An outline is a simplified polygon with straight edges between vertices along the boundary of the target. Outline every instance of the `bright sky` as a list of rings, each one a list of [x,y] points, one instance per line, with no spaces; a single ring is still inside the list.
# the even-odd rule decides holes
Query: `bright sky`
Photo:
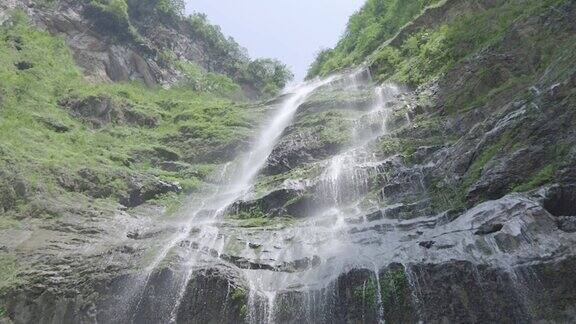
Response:
[[[187,13],[196,11],[208,14],[209,21],[220,26],[225,34],[232,37],[242,46],[248,49],[252,58],[269,57],[276,58],[287,64],[295,74],[295,80],[300,80],[304,78],[309,64],[313,61],[315,54],[320,48],[333,47],[343,32],[350,15],[362,6],[365,0],[187,0]]]

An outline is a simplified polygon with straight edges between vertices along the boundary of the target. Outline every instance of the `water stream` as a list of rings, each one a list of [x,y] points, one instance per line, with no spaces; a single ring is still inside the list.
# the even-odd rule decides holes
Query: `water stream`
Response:
[[[226,165],[221,172],[213,176],[216,185],[194,199],[187,206],[187,216],[176,233],[156,254],[152,262],[143,269],[142,275],[131,291],[130,299],[136,299],[131,321],[138,321],[135,317],[140,311],[146,293],[150,288],[151,277],[169,257],[171,252],[176,248],[181,248],[184,242],[185,253],[180,255],[184,277],[178,282],[175,296],[171,298],[174,302],[168,314],[157,316],[169,322],[175,322],[177,318],[177,313],[189,282],[192,277],[198,261],[207,253],[215,257],[219,257],[225,245],[225,239],[221,234],[217,224],[231,205],[249,192],[252,187],[256,177],[265,165],[268,157],[284,131],[290,124],[298,108],[308,97],[313,91],[343,77],[336,75],[325,79],[307,82],[288,90],[287,98],[277,109],[268,122],[264,124],[250,150],[235,161]]]
[[[280,294],[300,286],[305,300],[315,300],[312,304],[305,302],[306,307],[313,305],[330,305],[329,299],[334,296],[336,287],[331,287],[331,283],[335,281],[339,275],[355,268],[366,268],[373,263],[369,269],[379,269],[373,259],[376,255],[369,249],[364,249],[355,243],[355,238],[349,235],[353,218],[360,214],[359,201],[367,192],[370,173],[364,166],[376,160],[367,148],[367,144],[386,133],[385,123],[388,112],[388,104],[394,100],[401,91],[395,85],[385,85],[375,89],[375,100],[372,108],[356,117],[353,124],[353,139],[348,149],[334,156],[326,162],[317,190],[316,197],[320,197],[317,202],[321,206],[311,218],[278,234],[276,238],[278,246],[287,240],[294,240],[293,244],[287,247],[272,258],[278,262],[289,261],[299,258],[318,259],[320,264],[294,274],[257,270],[244,270],[250,284],[250,321],[256,323],[269,323],[280,322],[275,312]],[[326,310],[307,310],[306,322],[326,321],[328,315]],[[383,308],[381,299],[377,297],[379,321],[383,321]],[[359,84],[354,74],[350,78],[353,89],[358,89]],[[378,271],[374,272],[378,283]],[[267,296],[259,301],[260,296]]]
[[[429,196],[424,182],[425,168],[434,168],[432,164],[408,166],[399,155],[379,155],[377,147],[389,132],[387,125],[397,127],[398,119],[402,119],[403,89],[393,84],[374,85],[366,71],[361,70],[303,84],[291,89],[280,104],[270,108],[270,117],[257,132],[253,143],[247,151],[212,175],[205,188],[194,195],[186,206],[184,216],[166,225],[164,240],[154,240],[156,250],[150,248],[152,256],[139,274],[129,279],[117,305],[112,306],[112,323],[158,323],[199,322],[205,312],[213,319],[223,315],[227,307],[237,307],[228,312],[250,323],[329,323],[351,316],[362,321],[383,323],[405,309],[390,307],[390,280],[404,280],[407,288],[398,292],[411,296],[393,295],[394,300],[408,299],[400,305],[414,310],[405,312],[415,320],[425,320],[428,280],[414,264],[427,260],[442,263],[458,258],[470,261],[492,259],[511,270],[514,261],[503,252],[495,238],[470,235],[471,225],[486,214],[482,206],[451,221],[448,214],[428,215]],[[322,114],[324,109],[342,109],[349,140],[345,146],[308,164],[314,171],[300,176],[292,174],[279,180],[263,171],[274,151],[309,114],[312,108],[312,114]],[[250,212],[248,221],[265,221],[245,226],[238,205],[265,202],[269,195],[287,191],[305,196],[309,204],[301,214],[255,216]],[[333,95],[354,97],[350,102],[340,97],[337,102],[350,107],[308,107],[304,104]],[[210,309],[201,310],[203,288],[195,285],[209,285]],[[536,250],[531,246],[521,251],[530,257]],[[285,208],[291,195],[278,198]],[[219,273],[209,278],[204,275],[213,270]],[[274,178],[272,186],[267,187],[269,178]],[[518,223],[516,232],[520,232],[523,223]],[[400,192],[403,200],[398,201],[396,192]],[[404,269],[394,274],[397,265]],[[224,291],[218,284],[226,282]],[[522,292],[521,286],[512,289]],[[526,310],[532,306],[524,302]]]
[[[133,314],[127,322],[139,322],[152,319],[164,323],[177,323],[191,282],[199,271],[222,264],[236,269],[246,283],[247,290],[246,317],[249,323],[281,323],[295,318],[310,323],[332,321],[338,299],[338,277],[356,269],[364,269],[370,273],[370,279],[362,284],[362,295],[374,295],[374,313],[378,322],[384,322],[385,310],[380,294],[379,269],[390,261],[382,257],[388,249],[369,230],[370,222],[365,219],[370,210],[379,208],[378,202],[367,199],[374,176],[378,174],[381,161],[373,152],[373,142],[387,132],[386,122],[391,109],[403,90],[392,83],[374,87],[366,70],[359,70],[302,84],[290,90],[281,104],[274,108],[268,121],[263,124],[249,150],[221,168],[219,173],[212,175],[210,185],[195,195],[186,206],[186,213],[181,222],[176,224],[174,234],[159,247],[130,290],[131,295],[126,297],[128,310],[117,312]],[[255,185],[271,154],[287,128],[292,124],[300,106],[320,87],[324,93],[344,93],[368,95],[372,102],[368,107],[351,105],[347,107],[350,137],[348,144],[338,153],[317,164],[321,170],[308,190],[315,198],[315,204],[307,217],[273,229],[261,228],[239,228],[227,226],[226,216],[236,202],[254,197]],[[229,261],[231,256],[259,264],[264,264],[275,269],[239,265]],[[245,246],[230,253],[229,247],[236,244],[238,235],[243,238]],[[171,277],[158,280],[166,266],[174,270]],[[301,315],[285,315],[290,308],[301,308]]]

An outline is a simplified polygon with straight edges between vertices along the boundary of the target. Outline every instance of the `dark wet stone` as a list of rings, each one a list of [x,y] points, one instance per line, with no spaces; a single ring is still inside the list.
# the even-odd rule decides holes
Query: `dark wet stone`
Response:
[[[486,235],[498,232],[502,230],[503,226],[503,224],[497,223],[488,223],[481,226],[480,226],[478,230],[473,234],[478,235]]]
[[[436,242],[434,241],[421,241],[423,242],[419,242],[419,246],[423,247],[427,249],[429,249],[433,247]]]
[[[15,64],[15,65],[17,69],[21,71],[26,70],[33,68],[34,65],[30,62],[25,61],[21,61]]]
[[[381,210],[377,210],[379,211],[376,211],[367,215],[366,214],[366,219],[370,222],[383,219],[384,215],[382,211]]]
[[[565,232],[570,233],[576,233],[576,217],[574,216],[570,217],[566,216],[564,217],[559,217],[558,221],[558,225],[559,229]]]

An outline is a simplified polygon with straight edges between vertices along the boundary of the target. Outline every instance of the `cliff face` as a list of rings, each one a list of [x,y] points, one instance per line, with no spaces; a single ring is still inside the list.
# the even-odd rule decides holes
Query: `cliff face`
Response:
[[[52,132],[70,127],[64,134],[86,127],[107,144],[101,152],[117,149],[125,155],[121,167],[103,159],[73,172],[52,167],[50,177],[23,163],[13,141],[0,147],[4,164],[0,206],[11,213],[0,225],[0,265],[5,272],[0,290],[0,318],[10,323],[144,322],[357,323],[385,321],[391,323],[575,322],[576,248],[576,4],[572,1],[448,0],[427,9],[402,28],[390,28],[391,36],[365,57],[366,65],[297,88],[294,93],[257,105],[223,104],[193,95],[171,100],[159,96],[139,98],[134,92],[112,91],[113,98],[72,96],[65,90],[54,109],[70,115],[65,125],[37,121]],[[151,200],[179,189],[171,179],[199,178],[184,207],[166,213],[167,199]],[[104,133],[129,141],[136,128],[138,138],[155,144],[146,151],[114,144]],[[42,179],[56,179],[60,192],[29,184],[28,169]],[[7,201],[34,201],[26,213]],[[241,171],[257,168],[258,175],[245,180]],[[190,101],[213,105],[213,109],[196,109]],[[107,114],[85,114],[87,106]],[[17,95],[3,100],[24,105]],[[105,162],[112,173],[95,167]],[[266,155],[260,168],[255,157]],[[212,164],[211,172],[203,170],[205,163]],[[265,114],[268,122],[256,127]],[[21,46],[9,36],[11,46]],[[18,57],[13,63],[30,62]]]
[[[0,5],[5,20],[10,11],[16,9],[24,10],[34,25],[53,34],[64,37],[74,56],[76,62],[82,69],[88,80],[95,82],[115,82],[138,81],[145,83],[148,87],[161,86],[168,87],[186,82],[190,76],[185,66],[191,63],[207,73],[225,75],[241,86],[244,94],[253,99],[274,93],[267,92],[265,76],[251,74],[250,66],[262,61],[252,61],[240,46],[234,40],[223,35],[217,26],[210,25],[204,16],[196,15],[189,17],[182,16],[178,8],[168,11],[161,10],[161,1],[119,1],[120,10],[105,1],[96,0],[70,1],[38,1],[28,0],[14,1],[10,0]],[[290,74],[287,69],[279,79],[280,84],[271,84],[272,89],[282,88],[286,79]],[[285,69],[279,62],[270,61],[273,66]]]

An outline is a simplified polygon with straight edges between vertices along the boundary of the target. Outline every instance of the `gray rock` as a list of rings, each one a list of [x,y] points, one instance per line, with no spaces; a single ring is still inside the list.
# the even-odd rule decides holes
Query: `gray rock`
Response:
[[[120,199],[120,203],[128,207],[135,207],[140,205],[149,200],[168,193],[179,193],[183,190],[179,184],[166,182],[155,177],[142,175],[133,175],[128,178],[128,195]]]
[[[100,96],[90,96],[82,99],[70,98],[61,101],[60,105],[68,109],[71,115],[87,123],[93,128],[98,129],[112,123],[117,124],[128,124],[146,127],[156,127],[157,121],[156,117],[146,116],[130,107],[124,104],[118,102],[107,96],[102,95]]]
[[[495,233],[501,231],[503,227],[503,224],[497,223],[486,223],[479,227],[477,231],[473,234],[478,235],[486,235]]]
[[[569,217],[563,216],[565,217],[559,217],[558,220],[558,225],[559,229],[565,232],[570,233],[576,233],[576,218],[575,216]]]

